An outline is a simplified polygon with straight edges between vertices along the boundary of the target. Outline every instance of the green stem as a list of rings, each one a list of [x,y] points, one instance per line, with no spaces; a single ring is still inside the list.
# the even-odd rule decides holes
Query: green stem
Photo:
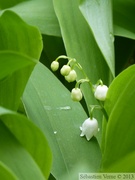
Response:
[[[104,108],[102,103],[99,102],[100,105],[90,105],[90,114],[89,112],[90,116],[90,119],[94,118],[93,117],[93,113],[94,109],[100,109],[102,112],[107,121],[108,121],[108,116]]]
[[[93,117],[93,113],[94,109],[101,109],[101,106],[99,105],[90,105],[90,111],[89,116],[90,114],[90,119],[94,118]]]
[[[100,101],[98,101],[101,107],[101,109],[103,113],[106,120],[108,121],[108,115],[106,111],[102,102]]]
[[[57,61],[60,59],[69,59],[67,60],[71,59],[71,58],[64,55],[60,55],[62,56],[59,56],[54,60]]]
[[[73,69],[75,63],[76,65],[76,59],[72,58],[70,59],[69,60],[67,64],[68,66],[69,64],[72,68]],[[73,63],[72,65],[70,64]]]
[[[85,72],[80,64],[76,62],[77,67],[81,70],[82,73],[88,81],[87,81],[93,93],[94,93],[94,89],[95,90],[93,85],[87,76]],[[108,121],[108,116],[106,110],[105,110],[103,105],[101,101],[98,101],[100,105],[100,109],[101,109],[107,121]],[[98,84],[103,85],[103,82],[100,78],[97,83],[98,86]],[[99,110],[99,106],[97,105],[94,106],[96,107],[92,108],[92,113],[95,108],[97,109],[97,106]],[[91,113],[90,112],[90,117],[92,117]]]
[[[100,79],[99,79],[96,84],[99,85],[103,86],[103,81]]]
[[[94,88],[93,85],[85,72],[82,67],[77,61],[76,64],[76,65],[80,71],[81,71],[85,78],[86,79],[90,81],[87,81],[92,91],[93,92],[94,92]]]
[[[88,82],[89,84],[89,79],[81,79],[79,80],[78,80],[75,86],[75,88],[79,88],[80,84],[85,83],[83,82]]]

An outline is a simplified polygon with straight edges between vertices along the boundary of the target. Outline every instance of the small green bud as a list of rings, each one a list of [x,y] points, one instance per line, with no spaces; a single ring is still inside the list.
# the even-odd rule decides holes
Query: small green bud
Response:
[[[65,79],[69,82],[72,82],[76,80],[77,76],[76,71],[75,70],[71,70],[69,74],[66,76],[65,75]]]
[[[51,64],[51,67],[52,71],[57,71],[59,67],[59,62],[55,61],[54,60]]]
[[[70,72],[71,71],[71,67],[68,65],[64,65],[61,69],[60,71],[63,76],[67,76]]]
[[[108,89],[109,88],[105,85],[98,85],[96,89],[94,94],[95,98],[101,101],[105,101]]]
[[[71,92],[71,98],[74,102],[75,101],[79,102],[82,98],[83,95],[82,94],[81,90],[78,88],[73,88]]]

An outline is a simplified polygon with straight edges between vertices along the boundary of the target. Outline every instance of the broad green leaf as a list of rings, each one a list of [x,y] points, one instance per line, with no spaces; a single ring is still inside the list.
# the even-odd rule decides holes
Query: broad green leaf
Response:
[[[39,59],[42,48],[42,39],[40,34],[37,28],[31,26],[25,23],[18,15],[11,11],[7,10],[1,15],[0,20],[0,50],[7,50],[19,52],[32,58]]]
[[[122,36],[133,39],[135,39],[135,19],[133,18],[135,15],[135,1],[131,0],[121,0],[123,1],[119,0],[113,0],[113,11],[114,27],[114,31],[115,35]]]
[[[20,69],[31,65],[35,65],[37,61],[36,60],[23,55],[18,53],[15,53],[11,51],[1,51],[0,54],[0,79],[4,79],[2,78],[6,77],[16,71]]]
[[[43,134],[35,125],[24,116],[9,110],[5,109],[1,107],[0,110],[0,118],[1,118],[3,122],[8,128],[16,138],[31,155],[36,162],[40,168],[45,177],[48,178],[50,171],[52,159],[50,149],[44,135]]]
[[[85,138],[80,138],[80,130],[79,128],[83,122],[87,117],[87,116],[80,103],[76,103],[71,100],[70,95],[68,91],[60,82],[46,67],[39,63],[36,66],[29,80],[23,95],[23,101],[27,114],[30,118],[44,133],[47,138],[53,154],[53,163],[52,172],[53,176],[57,179],[61,179],[64,174],[67,174],[70,178],[70,172],[76,167],[77,163],[82,162],[89,165],[89,171],[93,172],[98,170],[100,165],[101,155],[100,149],[98,144],[95,138],[88,142]],[[78,168],[79,172],[85,171],[85,169],[79,169]]]
[[[14,0],[15,1],[7,0],[0,0],[0,6],[2,10],[1,13],[7,8],[13,11],[19,15],[24,21],[31,25],[38,27],[42,34],[46,34],[56,36],[61,36],[61,35],[57,18],[56,17],[53,6],[52,0]]]
[[[37,60],[39,59],[42,48],[42,41],[41,36],[38,30],[35,28],[26,24],[20,17],[13,12],[9,11],[6,11],[1,15],[0,20],[0,74],[0,79],[2,79],[0,82],[0,105],[10,109],[16,110],[18,107],[20,99],[28,79],[35,65]]]
[[[107,97],[105,104],[105,108],[108,114],[109,118],[108,124],[107,124],[105,140],[105,145],[103,155],[102,167],[103,171],[107,171],[105,170],[111,169],[110,173],[111,172],[123,172],[122,169],[119,164],[123,164],[123,169],[127,168],[124,168],[124,164],[127,164],[129,165],[129,166],[126,171],[131,171],[132,173],[133,167],[135,165],[134,161],[130,162],[130,165],[128,163],[132,156],[131,153],[134,153],[135,145],[134,141],[135,131],[134,129],[135,125],[134,117],[135,117],[134,105],[135,99],[135,84],[134,86],[135,78],[135,66],[133,65],[124,71],[117,77],[115,79],[112,83],[109,89]],[[115,165],[116,162],[116,167]]]
[[[3,123],[1,120],[0,122],[0,160],[13,171],[16,176],[20,179],[28,180],[29,179],[36,180],[38,179],[43,180],[45,179],[41,171],[35,162],[32,157],[23,147],[16,139]]]
[[[85,163],[81,162],[80,163],[76,163],[78,164],[71,170],[70,175],[70,179],[77,180],[82,178],[82,179],[84,178],[80,177],[79,172],[80,174],[83,173],[90,172],[88,163],[87,166]],[[64,180],[69,180],[69,176],[64,175],[61,179]],[[82,171],[81,172],[79,171],[81,168]]]
[[[98,46],[96,42],[92,32],[82,14],[80,11],[79,6],[78,0],[73,0],[75,1],[69,0],[53,0],[55,11],[58,18],[64,43],[68,56],[71,57],[76,58],[76,59],[81,65],[86,74],[93,84],[94,84],[100,79],[102,79],[105,84],[109,84],[112,78],[112,76],[107,64],[104,59]],[[88,105],[96,104],[97,102],[94,97],[88,84],[84,82],[81,86],[87,106],[88,107],[90,106]],[[98,110],[95,114],[95,116],[98,120],[99,121],[100,129],[102,129],[101,127],[101,123],[102,115]],[[76,68],[77,72],[78,80],[84,77],[83,73],[82,73],[77,69]],[[98,137],[99,143],[101,139],[101,130]]]
[[[32,66],[28,66],[26,67],[21,69],[17,71],[6,77],[0,81],[0,105],[6,108],[13,110],[17,110],[19,106],[20,102],[20,98],[22,95],[27,82],[33,68]]]
[[[8,179],[13,180],[17,180],[18,179],[10,169],[6,166],[5,167],[5,163],[4,165],[0,160],[0,179],[5,180],[10,180]]]
[[[107,63],[113,76],[114,76],[114,45],[113,43],[114,41],[112,15],[112,4],[110,0],[91,1],[85,0],[80,0],[80,7],[81,11],[83,14],[90,27],[96,41]]]
[[[129,173],[133,172],[134,173],[135,162],[133,161],[135,158],[135,153],[134,151],[130,153],[123,157],[117,161],[115,162],[110,166],[105,169],[105,172],[114,172],[114,171],[118,173],[120,172],[124,173],[123,172],[125,173],[128,172],[126,173],[130,172]]]

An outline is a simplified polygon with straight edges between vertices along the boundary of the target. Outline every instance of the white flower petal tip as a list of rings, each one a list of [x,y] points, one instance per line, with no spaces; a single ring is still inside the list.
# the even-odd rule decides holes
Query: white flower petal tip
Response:
[[[90,139],[87,135],[86,137],[86,138],[88,142],[91,138]]]
[[[82,131],[82,127],[80,127],[81,132]]]
[[[94,118],[91,119],[89,118],[85,120],[80,128],[81,132],[82,131],[80,135],[82,138],[82,136],[86,136],[86,138],[88,141],[94,136],[97,134],[99,128],[98,127],[98,121]]]
[[[82,133],[79,135],[82,137],[85,135]]]
[[[96,89],[94,94],[95,98],[101,101],[105,101],[108,89],[109,88],[105,85],[98,85]]]

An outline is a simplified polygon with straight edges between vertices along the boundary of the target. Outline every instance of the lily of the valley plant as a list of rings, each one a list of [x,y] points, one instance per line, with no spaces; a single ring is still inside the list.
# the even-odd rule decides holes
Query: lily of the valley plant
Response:
[[[82,100],[83,96],[82,92],[79,86],[83,83],[86,82],[90,84],[91,90],[92,92],[94,90],[94,92],[93,92],[96,99],[100,101],[105,101],[107,94],[108,88],[107,86],[103,84],[102,80],[98,80],[97,84],[95,85],[94,86],[88,78],[87,75],[86,78],[87,79],[81,79],[76,82],[75,88],[72,89],[71,94],[71,99],[74,101],[78,102]],[[71,82],[76,81],[77,77],[77,74],[74,68],[75,66],[76,65],[79,69],[81,71],[86,75],[86,72],[85,74],[83,70],[83,69],[79,63],[73,58],[67,57],[63,55],[61,56],[59,56],[56,60],[51,63],[51,67],[52,71],[57,71],[59,66],[58,60],[64,57],[66,59],[68,59],[68,61],[67,65],[63,65],[60,71],[63,76],[65,76],[65,79],[69,82]],[[98,121],[92,116],[93,112],[90,112],[90,116],[91,118],[86,119],[80,127],[81,132],[82,131],[80,136],[86,136],[86,139],[89,141],[94,135],[95,137],[99,129],[98,125]],[[95,90],[94,88],[92,87],[95,87]],[[103,108],[102,106],[101,108]]]

